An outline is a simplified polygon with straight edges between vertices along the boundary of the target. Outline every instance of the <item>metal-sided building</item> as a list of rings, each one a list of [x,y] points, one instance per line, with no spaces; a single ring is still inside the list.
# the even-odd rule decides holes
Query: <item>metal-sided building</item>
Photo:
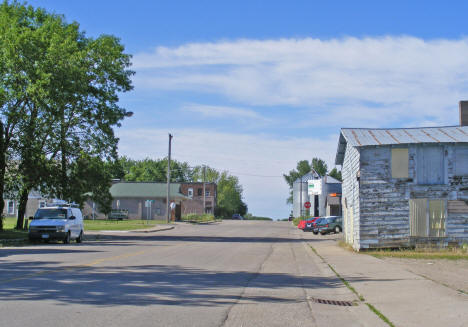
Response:
[[[467,122],[462,119],[468,109],[468,102],[460,102],[461,126],[443,127],[380,129],[358,128],[345,128],[341,129],[335,163],[342,166],[343,179],[342,190],[343,227],[346,241],[356,249],[410,246],[422,243],[429,243],[444,246],[468,242],[468,129]]]
[[[341,182],[330,176],[320,176],[314,171],[297,179],[293,184],[293,217],[309,216],[325,216],[332,215],[341,216],[341,205],[340,201],[341,193]],[[316,192],[311,191],[311,186],[314,182],[320,184],[320,190]],[[305,202],[310,202],[311,208],[307,210],[304,206]]]

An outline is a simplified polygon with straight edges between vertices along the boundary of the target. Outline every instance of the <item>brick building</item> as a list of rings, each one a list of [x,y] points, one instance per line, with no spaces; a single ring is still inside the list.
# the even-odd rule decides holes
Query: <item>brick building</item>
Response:
[[[203,191],[203,182],[195,182],[193,183],[180,183],[180,192],[188,198],[181,201],[181,207],[182,215],[191,214],[204,214],[202,213],[214,214],[216,206],[217,196],[217,184],[212,182],[208,183],[205,183],[205,196],[204,198]],[[203,203],[205,197],[205,208]]]

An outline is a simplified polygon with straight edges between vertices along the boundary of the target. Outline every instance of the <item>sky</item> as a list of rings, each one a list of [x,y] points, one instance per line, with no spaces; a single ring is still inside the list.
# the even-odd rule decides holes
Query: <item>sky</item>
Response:
[[[468,1],[246,1],[186,1],[32,0],[27,2],[64,16],[68,22],[77,21],[90,38],[109,33],[120,38],[128,53],[132,54],[134,91],[120,96],[120,105],[135,113],[116,132],[120,139],[119,153],[135,159],[167,157],[168,132],[174,134],[172,158],[194,166],[205,164],[239,177],[250,214],[279,218],[287,218],[292,208],[286,202],[289,191],[282,175],[295,168],[297,162],[318,157],[326,160],[329,169],[333,169],[340,127],[410,127],[458,124],[458,100],[468,99]]]

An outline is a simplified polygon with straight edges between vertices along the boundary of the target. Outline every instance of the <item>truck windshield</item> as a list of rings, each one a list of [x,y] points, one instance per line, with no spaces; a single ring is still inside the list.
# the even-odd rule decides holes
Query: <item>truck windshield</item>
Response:
[[[66,219],[67,217],[67,210],[65,209],[38,209],[34,217],[34,219]]]

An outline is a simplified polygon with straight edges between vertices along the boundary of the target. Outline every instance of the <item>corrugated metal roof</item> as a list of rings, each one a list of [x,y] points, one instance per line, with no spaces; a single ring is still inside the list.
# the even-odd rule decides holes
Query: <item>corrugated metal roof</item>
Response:
[[[352,146],[388,145],[393,144],[429,143],[441,143],[464,142],[468,142],[468,126],[454,126],[450,127],[436,127],[414,128],[377,129],[357,128],[344,128],[340,130],[348,143]]]
[[[411,128],[374,129],[366,128],[342,128],[339,141],[335,164],[342,164],[345,150],[347,144],[356,147],[367,146],[424,143],[468,143],[468,126],[450,126],[448,127],[433,127]]]
[[[318,179],[321,177],[315,172],[316,171],[312,169],[312,171],[298,178],[293,182],[296,183],[300,183],[301,181],[304,183],[308,181],[309,180]]]
[[[167,190],[166,189],[166,183],[146,182],[121,182],[112,185],[110,189],[111,196],[115,198],[120,197],[143,198],[151,199],[152,198],[165,198]],[[185,198],[187,197],[180,193],[180,183],[171,183],[170,192],[170,198]]]

